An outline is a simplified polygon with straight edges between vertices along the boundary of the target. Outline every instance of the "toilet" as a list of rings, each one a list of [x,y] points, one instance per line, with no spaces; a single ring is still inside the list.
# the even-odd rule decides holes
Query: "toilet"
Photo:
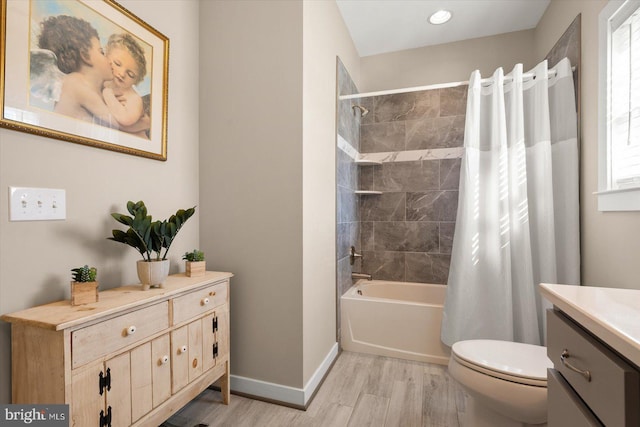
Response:
[[[517,427],[533,425],[538,426],[546,426],[547,416],[547,369],[553,366],[546,353],[546,347],[513,342],[490,340],[470,340],[454,343],[451,349],[451,355],[448,366],[449,373],[463,388],[468,394],[463,427]]]

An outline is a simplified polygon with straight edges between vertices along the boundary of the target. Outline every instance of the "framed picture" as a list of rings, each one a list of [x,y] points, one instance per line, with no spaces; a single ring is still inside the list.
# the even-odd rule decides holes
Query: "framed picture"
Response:
[[[0,17],[0,126],[15,130],[159,160],[167,160],[167,116],[169,39],[113,0],[0,0],[2,9]]]

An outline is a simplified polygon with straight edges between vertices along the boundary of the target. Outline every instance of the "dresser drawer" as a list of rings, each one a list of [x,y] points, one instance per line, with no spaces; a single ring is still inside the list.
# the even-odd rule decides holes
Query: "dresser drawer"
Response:
[[[553,369],[548,369],[548,427],[562,427],[573,426],[596,427],[603,427],[603,425],[595,416],[559,373]]]
[[[165,301],[103,322],[72,332],[72,368],[76,368],[117,350],[138,342],[169,327],[168,306],[169,302]]]
[[[176,325],[199,316],[204,313],[211,310],[215,307],[224,304],[228,301],[228,281],[224,281],[192,292],[182,296],[178,297],[173,300],[173,324]]]
[[[640,375],[637,370],[586,332],[586,331],[560,312],[547,310],[547,322],[548,356],[553,362],[556,369],[600,420],[607,426],[640,426]],[[564,353],[564,358],[560,357]]]

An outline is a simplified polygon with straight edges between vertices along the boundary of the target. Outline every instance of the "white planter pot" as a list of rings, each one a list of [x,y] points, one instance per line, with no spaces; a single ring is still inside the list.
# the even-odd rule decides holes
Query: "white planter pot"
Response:
[[[143,290],[147,290],[151,287],[161,287],[168,276],[169,272],[170,260],[153,261],[147,262],[142,260],[137,262],[137,269],[138,277],[142,285]]]

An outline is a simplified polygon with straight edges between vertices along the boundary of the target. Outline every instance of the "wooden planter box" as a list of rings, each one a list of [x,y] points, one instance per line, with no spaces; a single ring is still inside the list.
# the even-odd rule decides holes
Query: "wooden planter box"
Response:
[[[98,301],[98,288],[99,282],[96,281],[92,282],[79,282],[71,281],[71,306],[93,303]]]
[[[205,275],[206,267],[206,261],[194,262],[186,261],[186,275],[189,277],[200,277]]]

